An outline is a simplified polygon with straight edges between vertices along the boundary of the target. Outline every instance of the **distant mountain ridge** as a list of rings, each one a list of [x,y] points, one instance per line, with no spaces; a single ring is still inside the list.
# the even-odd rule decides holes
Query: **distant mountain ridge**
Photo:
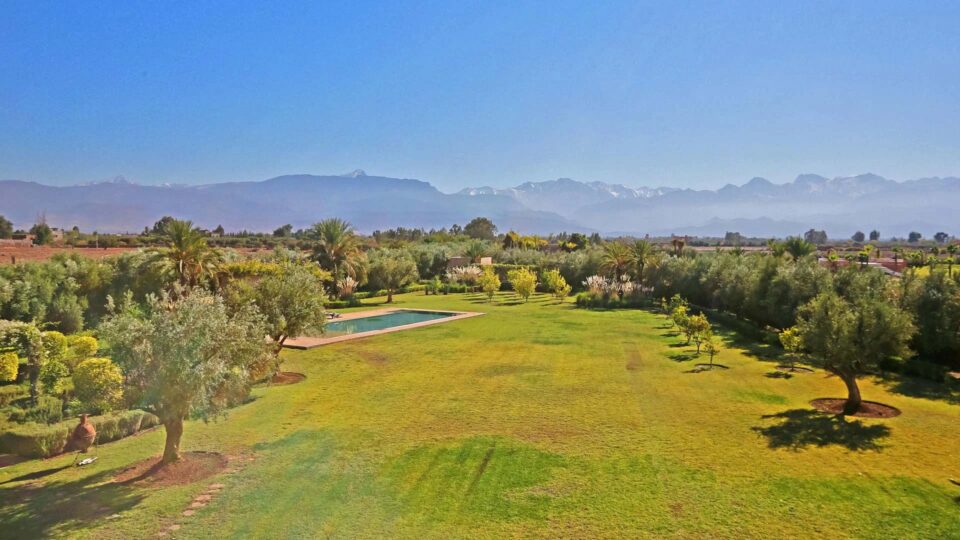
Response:
[[[337,216],[349,220],[362,232],[397,227],[441,228],[464,223],[477,216],[490,217],[501,230],[513,229],[530,234],[575,231],[644,235],[689,234],[719,236],[730,230],[757,236],[782,236],[801,233],[808,228],[825,228],[832,237],[846,237],[856,230],[880,229],[884,236],[902,236],[915,229],[929,236],[940,229],[954,235],[960,232],[955,214],[960,202],[960,177],[934,177],[897,182],[872,173],[831,179],[813,174],[801,174],[793,181],[778,185],[758,176],[738,186],[730,184],[715,190],[633,187],[617,183],[585,182],[564,178],[540,182],[525,182],[511,188],[470,187],[448,195],[425,181],[368,175],[359,169],[336,176],[287,175],[256,182],[233,182],[198,185],[139,185],[120,177],[96,183],[59,187],[14,180],[0,181],[0,212],[19,227],[28,228],[42,213],[53,226],[112,232],[141,230],[166,214],[190,220],[207,229],[222,225],[229,230],[271,231],[286,222],[301,228],[326,217]]]

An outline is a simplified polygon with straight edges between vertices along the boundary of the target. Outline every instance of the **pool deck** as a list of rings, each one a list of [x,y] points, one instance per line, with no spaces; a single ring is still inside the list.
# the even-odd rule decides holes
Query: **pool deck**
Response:
[[[453,314],[448,317],[402,325],[383,329],[329,337],[312,337],[304,336],[297,338],[290,338],[283,345],[288,348],[303,350],[330,344],[416,328],[479,316],[485,314],[480,312],[468,312],[441,310],[394,308],[377,309],[343,314],[339,317],[328,321],[333,322],[364,318],[396,312],[408,311],[423,312],[446,313]]]

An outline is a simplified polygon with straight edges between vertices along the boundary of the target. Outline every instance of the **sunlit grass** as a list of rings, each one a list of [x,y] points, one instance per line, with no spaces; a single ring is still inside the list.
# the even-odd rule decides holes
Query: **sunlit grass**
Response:
[[[691,374],[693,364],[702,361],[672,333],[665,318],[642,311],[584,311],[539,295],[524,304],[505,294],[488,304],[481,295],[399,296],[397,306],[489,312],[485,316],[286,354],[284,369],[306,373],[308,380],[297,385],[256,389],[257,400],[232,411],[227,422],[188,424],[184,447],[249,455],[255,459],[222,481],[228,486],[212,503],[189,518],[180,513],[209,482],[173,489],[126,488],[105,484],[110,471],[160,451],[161,433],[155,432],[104,446],[93,469],[65,469],[38,480],[23,480],[0,485],[0,523],[20,537],[59,533],[68,536],[147,537],[176,522],[178,538],[271,537],[638,537],[948,537],[960,535],[960,491],[946,481],[960,475],[960,408],[954,395],[936,389],[926,399],[892,392],[893,383],[867,380],[863,385],[864,397],[900,407],[904,415],[888,420],[841,420],[810,412],[809,399],[842,395],[844,385],[820,372],[772,378],[776,358],[760,358],[745,350],[725,348],[716,360],[731,369]],[[68,457],[0,469],[0,481],[67,464]],[[72,512],[58,499],[85,501],[84,512]]]

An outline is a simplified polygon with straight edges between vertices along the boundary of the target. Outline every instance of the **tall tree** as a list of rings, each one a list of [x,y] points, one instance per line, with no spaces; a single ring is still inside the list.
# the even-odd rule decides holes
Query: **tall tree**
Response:
[[[4,216],[0,215],[0,239],[6,239],[11,238],[14,231],[13,224],[8,220]]]
[[[136,307],[128,296],[121,309],[104,320],[99,330],[114,361],[123,368],[128,388],[140,405],[154,412],[165,427],[166,437],[162,463],[167,464],[179,460],[184,421],[192,415],[207,419],[220,414],[230,402],[234,402],[249,391],[251,367],[264,362],[264,356],[271,356],[264,338],[266,330],[263,318],[252,305],[230,314],[222,298],[199,289],[175,299],[166,294],[161,297],[150,296],[144,308]]]
[[[348,276],[363,282],[364,266],[365,262],[361,248],[360,240],[349,222],[338,218],[329,218],[313,225],[309,232],[309,236],[315,239],[314,255],[321,267],[332,274],[334,281],[334,292],[338,293],[336,281]]]
[[[631,263],[636,273],[636,280],[642,289],[644,282],[644,270],[654,257],[654,247],[646,240],[636,240],[630,247],[630,251]]]
[[[223,262],[222,253],[209,245],[202,231],[198,228],[194,227],[192,222],[172,219],[166,222],[163,231],[164,247],[153,250],[155,259],[163,272],[174,277],[181,286],[190,287],[198,285],[203,278],[210,277],[214,274]]]
[[[618,280],[622,276],[627,275],[633,262],[633,255],[630,249],[622,242],[616,241],[604,244],[602,253],[601,268],[604,272],[612,276],[613,280]]]
[[[880,240],[880,232],[875,229],[870,232],[869,237],[869,238],[871,242],[875,242]]]
[[[34,225],[30,230],[30,234],[34,235],[34,243],[38,245],[45,245],[51,243],[53,236],[53,231],[45,222],[41,222]]]
[[[865,234],[861,231],[857,231],[852,235],[851,239],[855,242],[858,243],[862,243],[865,239],[866,238]]]
[[[490,219],[483,217],[477,217],[472,220],[463,228],[463,232],[468,236],[475,239],[488,240],[493,240],[496,236],[497,228]]]

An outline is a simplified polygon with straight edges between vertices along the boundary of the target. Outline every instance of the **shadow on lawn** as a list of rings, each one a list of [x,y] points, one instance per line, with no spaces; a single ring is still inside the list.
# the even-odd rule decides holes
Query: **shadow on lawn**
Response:
[[[110,515],[131,509],[143,500],[144,495],[130,487],[109,481],[117,471],[109,470],[67,482],[29,482],[20,486],[0,488],[0,521],[3,525],[3,536],[11,538],[39,538],[57,535],[70,536],[69,532],[101,523]],[[42,478],[63,470],[68,466],[29,473],[4,483]]]
[[[883,447],[877,441],[890,435],[890,428],[882,424],[866,424],[859,420],[848,420],[838,415],[831,415],[808,409],[791,409],[780,413],[761,416],[765,420],[775,420],[780,422],[770,426],[758,426],[751,429],[766,437],[770,448],[788,448],[796,451],[810,446],[821,447],[836,445],[855,451],[880,451]]]
[[[960,391],[955,384],[940,383],[912,377],[899,375],[888,375],[885,379],[877,379],[888,391],[906,396],[940,401],[944,401],[950,404],[960,404]]]
[[[693,352],[681,353],[683,352],[675,352],[667,355],[667,357],[676,362],[685,362],[696,358],[699,356]]]

